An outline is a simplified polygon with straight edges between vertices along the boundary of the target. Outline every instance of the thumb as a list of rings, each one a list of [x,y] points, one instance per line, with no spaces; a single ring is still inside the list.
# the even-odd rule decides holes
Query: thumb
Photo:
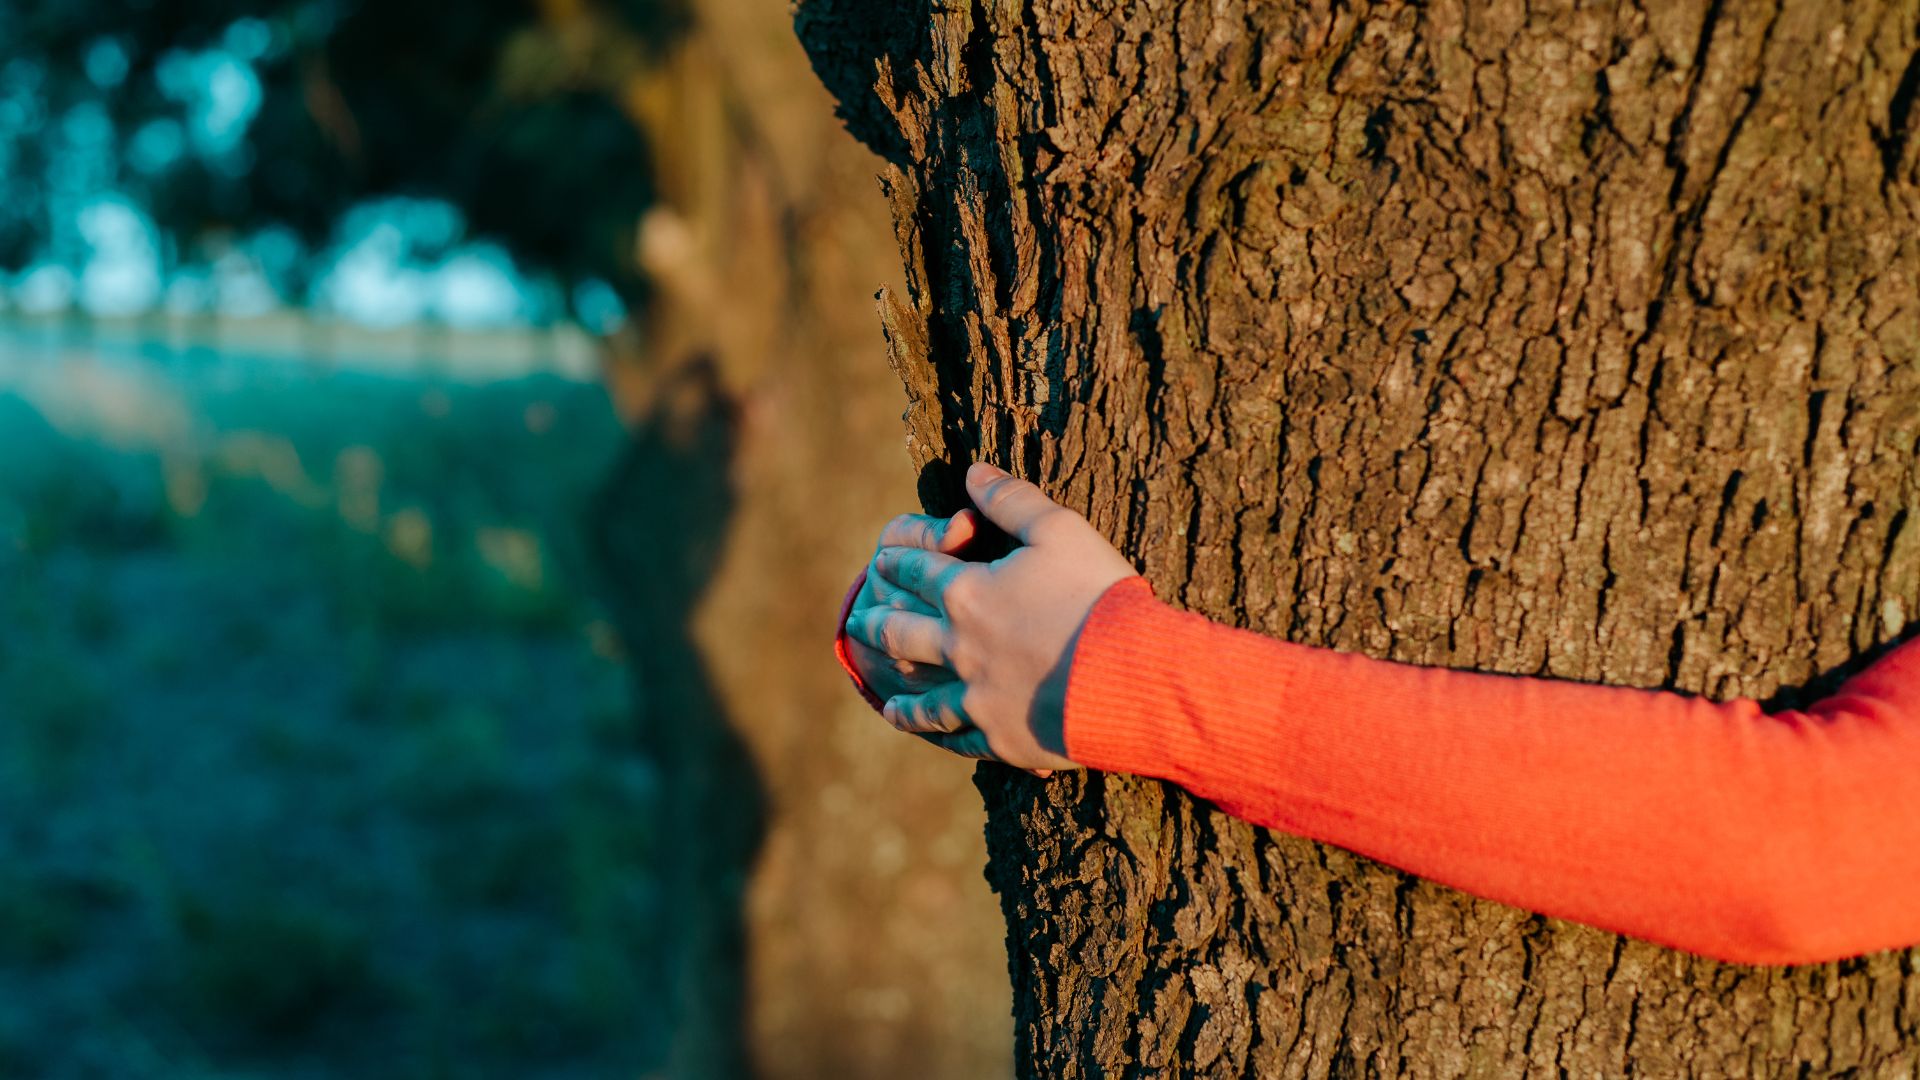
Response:
[[[970,497],[983,516],[1024,544],[1032,545],[1038,524],[1049,516],[1065,511],[1036,486],[987,463],[977,462],[969,468],[966,484]]]

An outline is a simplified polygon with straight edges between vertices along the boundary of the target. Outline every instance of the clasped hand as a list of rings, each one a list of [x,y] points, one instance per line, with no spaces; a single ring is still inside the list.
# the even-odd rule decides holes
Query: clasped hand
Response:
[[[1083,517],[1051,501],[1039,488],[990,465],[975,463],[967,474],[967,490],[978,511],[966,509],[948,519],[906,514],[888,523],[846,624],[853,664],[869,687],[885,701],[884,716],[894,726],[966,757],[994,760],[1039,772],[1078,767],[1065,755],[1065,704],[1074,645],[1090,611],[1108,587],[1135,574],[1134,569]],[[956,556],[980,533],[979,515],[1018,541],[1012,553],[991,562],[966,562]]]

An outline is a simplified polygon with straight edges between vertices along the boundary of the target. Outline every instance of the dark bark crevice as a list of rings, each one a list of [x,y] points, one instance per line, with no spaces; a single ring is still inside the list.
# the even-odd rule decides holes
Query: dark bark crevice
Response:
[[[1876,134],[1880,146],[1885,183],[1891,185],[1897,182],[1907,146],[1912,139],[1914,126],[1913,113],[1916,98],[1920,98],[1920,48],[1916,48],[1908,62],[1889,102],[1886,127]],[[1915,36],[1920,39],[1920,25],[1916,25]]]

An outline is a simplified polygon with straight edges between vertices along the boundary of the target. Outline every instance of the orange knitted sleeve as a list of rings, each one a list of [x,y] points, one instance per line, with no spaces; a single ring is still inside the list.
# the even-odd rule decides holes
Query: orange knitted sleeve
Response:
[[[1092,768],[1164,777],[1242,818],[1340,846],[1477,895],[1698,953],[1744,963],[1811,963],[1920,942],[1920,642],[1906,643],[1808,710],[1768,714],[1750,699],[1718,703],[1676,694],[1418,667],[1285,643],[1174,610],[1156,600],[1143,578],[1113,585],[1088,616],[1070,667],[1065,726],[1068,757]]]

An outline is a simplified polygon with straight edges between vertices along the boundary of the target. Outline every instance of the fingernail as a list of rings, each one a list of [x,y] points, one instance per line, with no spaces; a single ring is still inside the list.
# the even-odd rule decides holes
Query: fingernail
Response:
[[[990,463],[982,461],[974,463],[970,468],[982,471],[990,477],[997,477],[1009,475],[1005,471]]]

